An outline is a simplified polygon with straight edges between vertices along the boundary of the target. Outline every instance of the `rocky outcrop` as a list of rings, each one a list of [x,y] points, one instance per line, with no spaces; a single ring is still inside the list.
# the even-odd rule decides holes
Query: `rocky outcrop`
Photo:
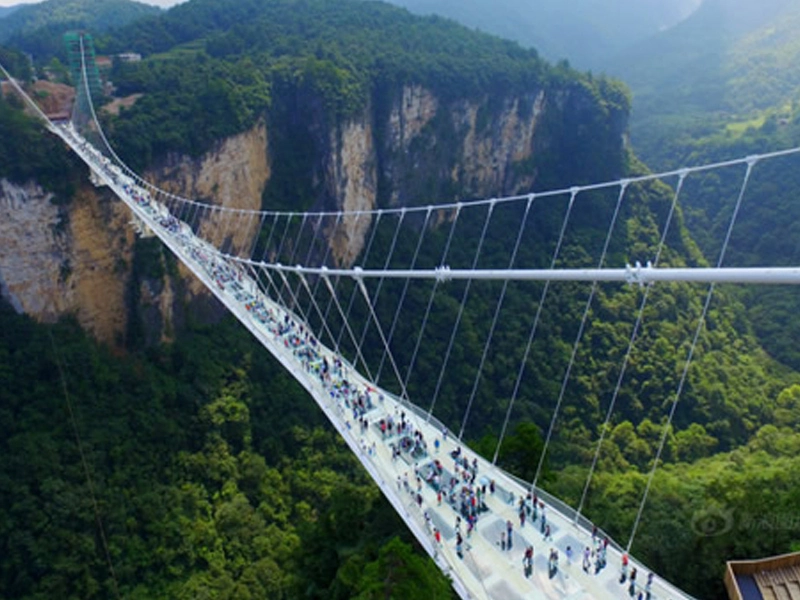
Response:
[[[124,208],[105,194],[99,194],[87,186],[79,190],[69,209],[51,204],[52,196],[34,183],[19,185],[0,179],[0,273],[2,293],[16,309],[32,315],[43,321],[53,321],[63,314],[74,313],[83,326],[105,341],[118,342],[124,337],[126,312],[124,304],[131,244],[133,233],[127,225],[130,216]]]
[[[69,204],[58,207],[51,202],[52,196],[34,182],[18,185],[0,179],[0,293],[18,310],[43,321],[53,321],[63,314],[75,314],[83,326],[101,340],[114,344],[124,343],[132,308],[126,304],[134,296],[142,306],[134,308],[142,314],[157,312],[159,319],[144,319],[146,328],[157,328],[146,339],[167,339],[172,332],[177,305],[205,293],[197,280],[181,269],[181,286],[166,273],[157,282],[140,273],[134,284],[138,291],[132,297],[128,292],[131,282],[135,235],[129,210],[107,190],[82,186]],[[165,189],[183,196],[203,199],[228,208],[256,209],[260,207],[263,188],[270,175],[266,127],[261,123],[250,131],[221,142],[215,150],[195,160],[173,156],[161,167],[147,175]],[[248,215],[234,218],[218,213],[202,215],[201,233],[216,243],[234,249],[246,247],[260,223]]]
[[[372,124],[367,118],[347,124],[339,135],[333,135],[331,142],[333,149],[329,167],[329,185],[339,208],[347,214],[331,228],[326,231],[326,236],[330,245],[334,262],[339,265],[351,265],[364,246],[367,233],[372,225],[370,216],[361,213],[370,210],[376,206],[377,192],[377,168]]]
[[[548,154],[550,162],[573,163],[578,171],[591,161],[574,156],[574,148],[582,148],[581,135],[592,142],[599,136],[597,127],[583,124],[604,121],[591,92],[584,89],[535,89],[525,94],[444,100],[420,85],[406,85],[387,95],[370,99],[362,113],[337,122],[313,98],[287,115],[293,122],[291,131],[281,119],[262,120],[248,131],[218,142],[213,150],[198,158],[170,155],[145,175],[170,193],[206,202],[221,209],[189,208],[174,200],[170,201],[178,216],[198,227],[200,235],[225,251],[248,253],[262,222],[250,212],[232,213],[221,208],[258,210],[272,177],[273,166],[284,160],[298,160],[290,146],[299,127],[314,141],[314,150],[304,167],[315,189],[314,209],[346,211],[346,215],[305,225],[313,240],[311,249],[322,248],[333,265],[356,264],[369,239],[371,220],[362,210],[524,193],[537,185],[539,155]],[[107,342],[124,339],[127,318],[137,309],[145,329],[161,331],[145,335],[148,341],[166,338],[179,321],[175,312],[195,300],[209,296],[200,283],[181,268],[177,279],[172,269],[159,269],[165,274],[145,275],[133,273],[133,237],[128,210],[108,192],[99,192],[86,185],[68,206],[56,208],[42,189],[32,183],[20,186],[0,181],[0,290],[17,309],[49,321],[66,312],[75,312],[82,323]],[[604,151],[622,153],[625,119],[608,119],[601,133]],[[292,192],[278,187],[284,208],[309,199],[290,197]],[[451,216],[437,213],[431,221],[433,226]],[[132,297],[137,307],[125,306]]]
[[[548,107],[548,97],[543,89],[525,95],[442,102],[430,91],[418,85],[407,85],[400,90],[386,112],[385,120],[374,116],[382,113],[369,106],[362,115],[341,125],[332,133],[322,160],[327,160],[325,175],[328,183],[322,208],[353,211],[374,209],[378,206],[395,206],[504,195],[532,189],[538,172],[533,165],[537,146],[547,145],[541,138],[539,124]],[[367,217],[356,214],[344,217],[341,222],[325,230],[336,264],[352,264],[364,249],[370,223]],[[384,182],[379,198],[379,180]],[[553,110],[563,110],[563,106],[555,106]]]
[[[70,266],[64,259],[66,244],[61,231],[59,209],[49,202],[52,196],[33,182],[21,186],[2,179],[0,185],[0,271],[2,275],[2,294],[18,311],[39,315],[44,319],[53,320],[68,309],[69,304],[66,300],[67,290],[63,275]]]
[[[179,155],[170,155],[165,162],[148,174],[162,189],[182,197],[194,199],[220,207],[252,211],[260,209],[263,190],[271,175],[271,159],[269,155],[267,129],[263,120],[250,130],[219,142],[218,147],[196,159]],[[231,253],[245,251],[257,233],[261,221],[250,214],[207,210],[201,211],[186,210],[186,220],[197,219],[200,224],[199,232],[205,239]],[[202,284],[181,267],[190,295],[195,296],[204,293]],[[171,315],[164,316],[171,322]]]
[[[542,90],[537,94],[524,97],[505,98],[500,111],[493,114],[488,124],[481,125],[479,116],[485,105],[464,102],[461,109],[453,115],[457,130],[463,131],[460,160],[451,173],[452,180],[463,183],[467,188],[491,194],[498,191],[509,192],[511,187],[529,189],[534,185],[535,172],[521,173],[513,183],[514,166],[530,159],[533,154],[537,125],[545,104],[545,95]]]
[[[403,87],[399,99],[392,105],[388,121],[388,126],[390,134],[391,145],[405,152],[409,150],[410,144],[431,121],[436,114],[439,104],[438,99],[430,92],[419,85],[408,85]]]
[[[261,209],[261,197],[266,183],[271,175],[271,170],[266,125],[261,121],[251,130],[221,141],[216,148],[197,159],[179,155],[169,155],[164,164],[148,173],[162,189],[175,194],[226,208],[256,210]],[[204,238],[219,246],[224,244],[233,249],[238,250],[248,246],[259,224],[245,215],[231,216],[225,212],[206,212],[201,216],[202,224],[200,231]]]

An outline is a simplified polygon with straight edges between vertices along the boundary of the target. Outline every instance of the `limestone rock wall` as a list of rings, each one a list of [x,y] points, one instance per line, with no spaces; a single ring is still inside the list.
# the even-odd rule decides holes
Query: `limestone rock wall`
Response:
[[[420,85],[405,85],[387,99],[371,98],[362,113],[337,123],[312,100],[294,116],[316,141],[309,171],[321,196],[313,200],[315,210],[367,211],[375,208],[433,203],[523,193],[532,189],[537,179],[537,155],[558,147],[561,123],[581,125],[583,112],[593,110],[591,96],[567,90],[532,90],[526,94],[445,101]],[[210,295],[184,268],[176,278],[167,268],[157,281],[134,273],[134,235],[128,210],[108,192],[85,185],[69,205],[54,207],[48,194],[33,182],[21,186],[0,180],[0,291],[18,309],[46,321],[71,311],[101,339],[111,342],[124,341],[130,315],[138,311],[145,328],[161,330],[146,340],[166,339],[179,320],[174,313]],[[171,155],[144,175],[171,193],[225,207],[258,210],[277,161],[286,160],[280,148],[271,148],[270,139],[293,140],[291,135],[276,136],[267,129],[286,126],[265,118],[248,131],[218,142],[216,147],[199,158]],[[370,216],[353,214],[312,224],[315,247],[323,248],[334,265],[355,264],[370,237]],[[233,215],[217,210],[185,211],[173,202],[180,217],[197,222],[201,236],[228,252],[247,253],[262,222],[250,214]],[[608,148],[615,150],[617,132],[621,149],[625,123],[609,125]]]
[[[133,233],[127,225],[130,216],[125,208],[105,194],[99,193],[87,185],[79,190],[69,207],[58,207],[51,203],[52,196],[33,182],[20,185],[0,179],[0,290],[17,310],[30,314],[41,320],[51,322],[63,314],[74,313],[82,324],[99,338],[111,342],[120,342],[125,332],[125,293]]]

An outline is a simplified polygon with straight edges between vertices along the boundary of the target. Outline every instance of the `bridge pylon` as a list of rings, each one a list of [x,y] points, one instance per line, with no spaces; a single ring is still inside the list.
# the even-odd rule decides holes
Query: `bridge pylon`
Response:
[[[81,31],[70,31],[63,36],[67,52],[70,76],[76,92],[71,118],[76,129],[85,136],[93,124],[92,101],[102,97],[103,93],[99,72],[96,62],[96,56],[92,35]]]

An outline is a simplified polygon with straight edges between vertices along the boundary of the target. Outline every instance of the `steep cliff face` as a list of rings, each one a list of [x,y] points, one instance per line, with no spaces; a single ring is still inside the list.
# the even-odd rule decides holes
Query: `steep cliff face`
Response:
[[[340,133],[331,135],[331,145],[332,149],[328,166],[328,187],[337,207],[346,212],[356,214],[346,215],[326,232],[332,255],[336,264],[351,264],[362,249],[371,224],[370,218],[357,212],[368,211],[376,206],[377,190],[377,165],[372,123],[366,118],[352,121],[343,127]]]
[[[260,210],[263,190],[271,175],[271,158],[269,154],[267,130],[265,122],[259,122],[253,129],[221,141],[216,148],[197,159],[179,155],[169,155],[164,163],[151,170],[147,175],[161,188],[173,194],[226,208],[249,210]],[[247,248],[260,226],[260,220],[245,214],[232,217],[230,213],[219,211],[204,211],[200,213],[186,210],[186,219],[197,218],[200,223],[199,233],[213,244],[235,253]],[[193,277],[184,277],[192,296],[202,292],[202,285]],[[189,270],[181,269],[182,274],[187,275]]]
[[[585,124],[598,116],[596,101],[582,88],[531,91],[525,95],[444,101],[417,84],[403,87],[385,106],[375,106],[379,101],[373,98],[363,114],[339,125],[321,145],[319,158],[326,183],[316,208],[351,211],[523,193],[535,189],[541,166],[560,163],[578,179],[586,180],[596,176],[588,156],[590,146],[602,143],[608,151],[608,164],[621,163],[626,117],[615,115],[601,131]],[[364,249],[369,225],[365,217],[353,215],[326,231],[336,264],[352,264]],[[582,141],[582,137],[596,136],[603,139]]]
[[[175,327],[176,311],[186,302],[205,294],[200,283],[179,266],[180,278],[174,279],[168,269],[158,268],[155,273],[135,268],[135,235],[129,210],[107,190],[92,188],[87,181],[67,205],[57,206],[51,202],[52,196],[33,181],[20,186],[0,178],[0,293],[18,310],[44,321],[53,321],[65,314],[75,314],[83,326],[103,341],[116,345],[124,343],[130,329],[130,318],[141,320],[148,341],[168,339]],[[256,209],[260,207],[263,188],[270,174],[266,127],[261,124],[249,131],[221,142],[215,150],[195,160],[173,156],[146,176],[171,192],[233,208]],[[250,241],[258,225],[257,219],[243,218],[233,219],[217,213],[204,216],[200,230],[209,240],[238,249]],[[164,258],[157,259],[163,268]]]
[[[371,218],[358,212],[370,209],[521,193],[534,189],[541,169],[561,161],[574,164],[573,172],[586,175],[579,149],[581,135],[597,137],[597,128],[583,126],[587,114],[596,119],[597,107],[590,94],[580,89],[533,90],[523,95],[494,96],[472,99],[443,99],[420,85],[405,85],[387,96],[371,98],[361,114],[333,122],[315,98],[295,108],[293,129],[272,114],[244,133],[220,141],[213,150],[198,158],[170,155],[144,175],[167,191],[222,207],[258,210],[264,197],[280,197],[285,207],[342,210],[352,214],[320,224],[317,246],[328,249],[332,264],[353,265],[367,244]],[[86,184],[70,204],[59,208],[50,203],[48,194],[32,183],[20,186],[0,181],[0,288],[17,308],[45,320],[74,311],[82,323],[104,341],[124,341],[133,319],[146,331],[146,343],[168,338],[181,321],[179,311],[188,303],[209,297],[200,284],[179,266],[177,276],[160,255],[148,258],[151,269],[137,268],[143,249],[135,243],[126,208],[106,191],[96,191]],[[194,211],[173,203],[180,218],[198,221],[201,236],[228,252],[247,252],[262,222],[249,213],[236,214],[215,210]],[[300,198],[296,192],[273,186],[274,167],[297,159],[296,141],[298,130],[314,145],[302,158],[315,198]],[[604,144],[611,154],[622,155],[625,118],[607,123]],[[564,130],[575,129],[564,143]],[[160,252],[156,243],[147,252]]]
[[[101,339],[111,342],[120,342],[125,330],[125,293],[133,233],[127,225],[131,215],[107,194],[99,193],[87,185],[79,190],[68,209],[51,204],[51,195],[32,181],[22,186],[0,179],[0,286],[2,293],[16,309],[46,321],[53,321],[63,314],[74,313],[81,323]]]

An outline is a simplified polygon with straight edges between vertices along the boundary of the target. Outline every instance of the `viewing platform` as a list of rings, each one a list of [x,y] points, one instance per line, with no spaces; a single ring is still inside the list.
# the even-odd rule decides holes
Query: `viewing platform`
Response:
[[[800,552],[792,553],[758,560],[742,561],[729,561],[726,567],[725,584],[730,600],[800,600]]]

